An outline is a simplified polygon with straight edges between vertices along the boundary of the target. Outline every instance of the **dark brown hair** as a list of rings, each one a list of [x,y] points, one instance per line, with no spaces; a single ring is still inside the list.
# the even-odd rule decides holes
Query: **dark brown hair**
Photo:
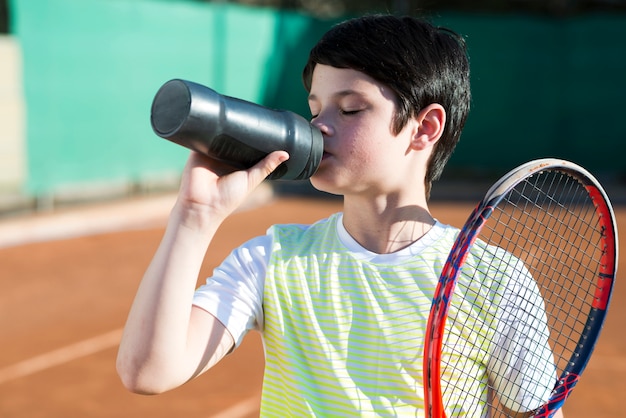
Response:
[[[399,133],[409,120],[430,104],[437,103],[443,106],[446,112],[446,124],[442,136],[436,145],[428,163],[425,181],[427,197],[430,193],[432,181],[438,179],[458,142],[469,111],[471,99],[468,55],[464,38],[449,29],[435,26],[427,21],[412,17],[401,17],[389,15],[371,15],[345,21],[331,28],[312,49],[303,71],[303,81],[306,89],[310,92],[313,70],[318,63],[339,68],[350,68],[364,73],[393,90],[398,97],[398,107],[392,127],[395,134]]]

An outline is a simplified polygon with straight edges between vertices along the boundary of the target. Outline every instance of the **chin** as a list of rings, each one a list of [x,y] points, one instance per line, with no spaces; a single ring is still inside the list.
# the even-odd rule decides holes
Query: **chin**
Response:
[[[318,191],[335,195],[343,195],[338,186],[332,182],[326,181],[316,174],[315,174],[309,179],[312,186]]]

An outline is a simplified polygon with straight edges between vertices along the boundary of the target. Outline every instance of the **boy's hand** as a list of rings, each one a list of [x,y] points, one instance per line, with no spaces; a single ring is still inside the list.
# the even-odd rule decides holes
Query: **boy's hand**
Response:
[[[196,152],[191,153],[183,172],[177,205],[199,221],[205,219],[211,221],[221,221],[238,208],[252,191],[273,171],[283,162],[290,158],[286,151],[274,151],[254,166],[246,170],[234,171],[226,165]]]

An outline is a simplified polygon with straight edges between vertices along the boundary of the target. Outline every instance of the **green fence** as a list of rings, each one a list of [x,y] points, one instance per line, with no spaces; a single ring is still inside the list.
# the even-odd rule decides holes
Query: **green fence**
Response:
[[[149,122],[150,103],[159,87],[170,78],[184,78],[210,86],[219,92],[277,108],[286,108],[307,115],[306,94],[300,82],[300,72],[310,47],[332,23],[290,12],[190,1],[106,0],[14,0],[10,3],[14,33],[22,46],[27,117],[28,194],[50,194],[63,187],[102,182],[138,182],[169,173],[179,173],[187,151],[153,135]],[[474,102],[465,134],[449,166],[449,174],[498,174],[529,158],[555,156],[571,159],[608,178],[619,179],[626,171],[626,164],[621,157],[626,149],[626,125],[621,121],[624,108],[626,63],[626,16],[588,16],[564,19],[550,19],[531,16],[496,16],[444,15],[434,19],[467,35],[471,58]]]
[[[499,173],[529,159],[546,156],[570,159],[583,165],[607,181],[619,181],[626,172],[626,163],[622,157],[626,152],[626,126],[623,122],[626,92],[626,16],[594,15],[560,19],[553,19],[525,16],[459,16],[442,19],[468,36],[472,68],[473,104],[465,134],[451,163],[453,169],[459,171],[468,170],[476,172],[495,170]]]

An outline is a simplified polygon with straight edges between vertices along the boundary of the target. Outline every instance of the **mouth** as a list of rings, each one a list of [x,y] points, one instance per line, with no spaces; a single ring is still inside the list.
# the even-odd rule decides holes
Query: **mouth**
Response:
[[[324,151],[322,155],[322,160],[324,160],[331,156],[333,154],[328,153],[330,152]]]

